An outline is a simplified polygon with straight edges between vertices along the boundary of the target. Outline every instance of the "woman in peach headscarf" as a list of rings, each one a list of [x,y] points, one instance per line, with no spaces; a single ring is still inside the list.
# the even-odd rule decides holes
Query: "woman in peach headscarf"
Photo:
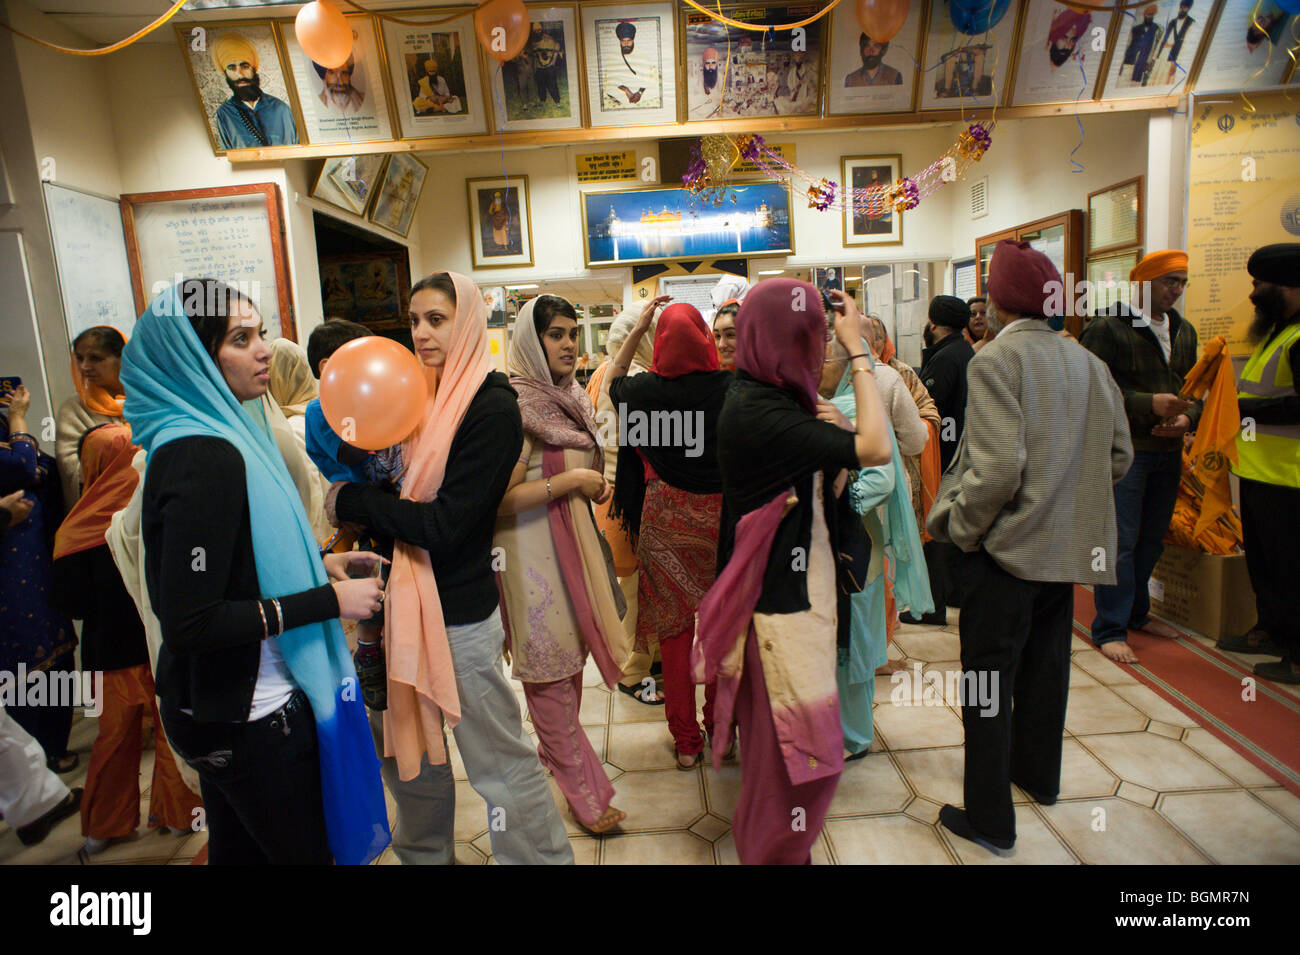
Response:
[[[571,863],[574,857],[536,752],[522,726],[517,699],[501,668],[504,637],[491,547],[497,512],[524,442],[518,399],[505,376],[492,370],[482,295],[466,276],[439,271],[418,282],[411,291],[409,312],[414,349],[425,370],[430,395],[421,425],[402,445],[404,473],[400,500],[372,485],[334,484],[325,503],[332,522],[355,522],[396,541],[385,604],[385,639],[388,674],[387,710],[383,714],[384,778],[398,805],[392,845],[403,863],[451,863],[453,856],[454,784],[445,746],[444,725],[452,728],[469,780],[492,811],[490,835],[493,856],[501,863]]]
[[[56,419],[56,456],[62,481],[64,502],[67,508],[71,508],[80,496],[82,483],[80,456],[80,442],[88,431],[101,425],[122,423],[123,386],[120,381],[121,357],[127,338],[112,326],[94,326],[78,334],[72,344],[71,374],[77,395],[67,399],[59,408]]]

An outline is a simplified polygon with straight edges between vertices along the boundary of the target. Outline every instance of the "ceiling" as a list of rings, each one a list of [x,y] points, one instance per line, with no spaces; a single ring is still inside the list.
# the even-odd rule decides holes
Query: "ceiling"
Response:
[[[521,296],[531,297],[540,294],[550,294],[559,296],[573,303],[587,305],[612,303],[621,309],[623,298],[622,270],[615,270],[609,278],[585,279],[565,279],[547,280],[540,283],[538,288],[521,290]],[[489,286],[495,283],[481,280],[480,286]]]

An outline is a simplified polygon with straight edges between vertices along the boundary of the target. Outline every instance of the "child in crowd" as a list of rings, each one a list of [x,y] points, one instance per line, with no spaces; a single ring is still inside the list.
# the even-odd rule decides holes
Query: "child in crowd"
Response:
[[[374,452],[365,451],[345,443],[326,421],[319,398],[306,407],[306,448],[309,456],[329,482],[369,483],[395,495],[400,493],[402,472],[401,445]],[[358,644],[354,659],[363,700],[372,711],[386,710],[386,668],[382,645],[383,605],[373,616],[358,623]],[[310,334],[307,351],[313,374],[320,380],[329,359],[338,348],[350,341],[373,334],[367,327],[354,322],[338,319],[328,319]],[[371,535],[364,529],[350,528],[357,531],[357,540],[362,549],[372,549],[386,558],[392,559],[393,539]],[[383,565],[382,573],[387,577],[387,566]]]

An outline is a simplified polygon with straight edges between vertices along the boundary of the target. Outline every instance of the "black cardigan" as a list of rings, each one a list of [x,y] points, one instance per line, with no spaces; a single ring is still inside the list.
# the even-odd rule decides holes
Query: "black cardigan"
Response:
[[[719,462],[723,479],[723,507],[718,550],[718,570],[725,568],[734,547],[735,529],[741,517],[769,502],[782,489],[793,486],[800,502],[779,524],[765,572],[762,594],[755,609],[761,613],[792,613],[809,609],[806,559],[800,563],[791,557],[798,546],[806,556],[811,542],[813,474],[824,472],[824,514],[833,551],[847,550],[847,539],[865,534],[847,493],[834,497],[832,484],[841,469],[855,470],[861,466],[856,455],[856,434],[814,417],[788,392],[755,380],[742,371],[729,389],[718,423]]]
[[[428,550],[446,625],[468,625],[487,619],[498,606],[499,596],[493,571],[491,552],[497,512],[523,445],[523,429],[516,394],[505,375],[491,371],[477,391],[452,442],[441,487],[431,502],[400,499],[373,486],[351,483],[339,490],[334,507],[338,520],[362,525],[375,534],[403,541]]]
[[[940,437],[940,468],[946,470],[954,455],[964,427],[967,395],[967,366],[975,354],[972,346],[960,332],[954,332],[923,351],[923,362],[919,372],[922,383],[934,400],[941,418]],[[953,419],[954,429],[947,428],[947,419]]]
[[[161,624],[163,641],[156,667],[156,687],[165,712],[189,708],[199,722],[240,722],[248,719],[257,678],[264,627],[258,605],[261,595],[254,558],[243,457],[233,445],[221,438],[194,436],[171,441],[152,452],[145,477],[141,531],[145,546],[145,577],[150,599]],[[292,595],[269,595],[279,599],[286,629],[339,617],[339,607],[333,588],[328,584]],[[260,600],[273,634],[276,627],[275,611],[268,600]],[[194,549],[202,547],[202,561]]]

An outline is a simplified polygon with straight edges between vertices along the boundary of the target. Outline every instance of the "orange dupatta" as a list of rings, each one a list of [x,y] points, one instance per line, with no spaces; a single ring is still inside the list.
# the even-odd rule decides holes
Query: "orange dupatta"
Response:
[[[400,779],[409,780],[418,776],[422,755],[427,754],[432,765],[447,763],[443,734],[443,718],[453,727],[460,721],[460,709],[454,671],[439,593],[427,550],[398,540],[395,544],[385,601],[385,638],[388,673],[388,708],[384,714],[385,755],[396,757]],[[475,285],[464,275],[449,273],[456,289],[457,305],[447,358],[440,374],[426,368],[430,394],[420,428],[403,443],[404,478],[401,498],[428,503],[436,497],[444,476],[451,444],[475,395],[492,369],[483,300]]]
[[[1236,436],[1241,426],[1235,379],[1224,336],[1215,336],[1205,345],[1201,358],[1185,377],[1182,393],[1195,399],[1205,395],[1205,402],[1190,453],[1192,470],[1205,489],[1201,511],[1192,532],[1193,539],[1222,515],[1232,509],[1231,493],[1228,475],[1228,463],[1237,464]]]
[[[74,352],[70,359],[72,379],[80,400],[85,407],[92,412],[111,417],[121,418],[124,395],[113,395],[106,389],[101,386],[88,384],[81,372]],[[128,340],[126,335],[114,328],[112,330],[123,337],[124,342]],[[112,328],[112,326],[94,326],[99,327]]]
[[[139,448],[131,443],[131,429],[127,423],[100,426],[87,433],[80,452],[85,489],[56,532],[53,554],[54,560],[107,544],[105,536],[114,513],[127,507],[139,482],[139,475],[132,465],[132,461]]]

